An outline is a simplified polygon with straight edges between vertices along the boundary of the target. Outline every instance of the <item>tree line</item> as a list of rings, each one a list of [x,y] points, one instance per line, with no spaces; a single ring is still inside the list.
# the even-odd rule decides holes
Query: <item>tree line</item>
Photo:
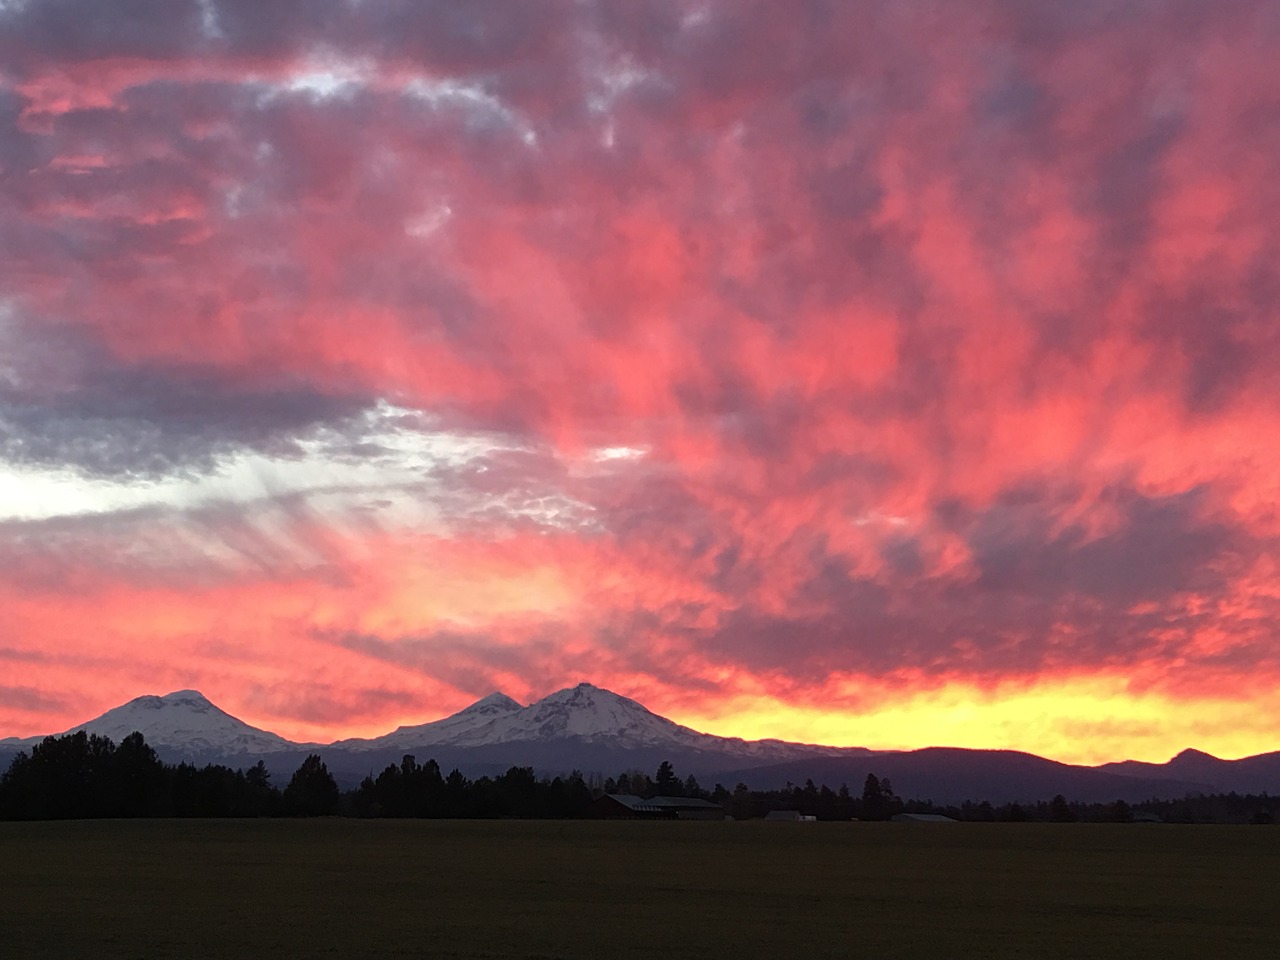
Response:
[[[165,764],[139,733],[130,734],[117,746],[110,738],[80,732],[45,739],[28,753],[20,752],[0,779],[0,818],[14,820],[137,817],[241,817],[306,815],[315,808],[314,765],[303,764],[283,792],[270,783],[270,775],[261,761],[247,770],[234,770],[221,765]]]
[[[513,767],[504,775],[470,780],[456,770],[444,777],[434,759],[420,766],[412,756],[363,781],[355,791],[342,792],[319,754],[306,756],[283,790],[271,783],[271,776],[262,760],[246,770],[217,765],[165,764],[137,731],[117,745],[109,738],[80,732],[45,739],[28,753],[20,752],[0,778],[0,820],[23,820],[152,817],[299,817],[341,815],[365,817],[481,817],[554,818],[580,816],[592,796],[580,773],[566,778],[537,779],[531,767]]]
[[[501,776],[468,779],[456,768],[445,777],[435,759],[419,765],[413,755],[406,755],[399,765],[391,764],[375,777],[370,774],[347,798],[344,812],[357,817],[424,818],[512,818],[561,819],[581,816],[592,796],[581,773],[575,771],[567,777],[537,778],[531,767],[513,767]]]

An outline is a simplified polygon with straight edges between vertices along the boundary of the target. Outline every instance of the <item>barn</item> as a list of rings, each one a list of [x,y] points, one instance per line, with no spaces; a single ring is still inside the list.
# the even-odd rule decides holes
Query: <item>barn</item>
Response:
[[[951,823],[958,822],[951,818],[943,815],[918,813],[900,813],[892,816],[891,820],[894,822],[918,822]]]
[[[698,798],[664,797],[643,798],[631,795],[606,794],[591,801],[586,810],[586,817],[594,819],[696,820],[723,820],[726,815],[724,808],[718,804]]]

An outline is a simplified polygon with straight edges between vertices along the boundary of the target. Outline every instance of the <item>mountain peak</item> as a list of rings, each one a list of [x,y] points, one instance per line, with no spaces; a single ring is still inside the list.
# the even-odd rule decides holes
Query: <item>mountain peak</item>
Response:
[[[169,704],[212,704],[200,691],[192,689],[183,689],[163,695],[157,699]]]
[[[115,711],[128,709],[139,710],[158,710],[168,708],[185,708],[201,712],[218,709],[198,690],[184,689],[161,695],[145,695],[139,696],[116,708]]]
[[[505,712],[523,709],[523,705],[500,691],[495,691],[465,708],[459,713],[480,712]]]
[[[1187,748],[1179,753],[1168,762],[1171,763],[1178,763],[1212,761],[1217,761],[1219,758],[1205,752],[1191,748]]]
[[[699,735],[651,712],[640,703],[606,689],[585,682],[553,692],[512,717],[503,730],[504,736],[513,739],[541,739],[571,737],[595,741],[605,739],[637,745],[651,745],[678,741],[688,734]]]
[[[642,705],[631,699],[604,688],[599,687],[587,682],[581,682],[574,686],[563,688],[552,693],[541,699],[536,703],[565,703],[601,700],[606,702],[612,700],[634,705],[647,711]]]

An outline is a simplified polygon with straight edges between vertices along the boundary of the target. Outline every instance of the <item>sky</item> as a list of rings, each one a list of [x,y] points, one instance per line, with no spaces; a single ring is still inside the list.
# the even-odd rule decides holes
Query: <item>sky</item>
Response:
[[[681,722],[717,734],[893,748],[945,745],[1014,748],[1073,762],[1166,758],[1188,746],[1231,758],[1280,748],[1280,177],[1280,6],[1270,0],[1061,0],[410,2],[406,0],[0,0],[0,736],[56,732],[140,694],[194,687],[250,723],[301,741],[372,735],[445,715],[498,688],[524,702],[586,680]]]

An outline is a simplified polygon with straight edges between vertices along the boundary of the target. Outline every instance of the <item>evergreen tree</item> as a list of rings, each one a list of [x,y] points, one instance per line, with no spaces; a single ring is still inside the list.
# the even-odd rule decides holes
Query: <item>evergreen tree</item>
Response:
[[[820,820],[831,820],[840,819],[837,794],[824,783],[819,790],[818,805],[816,814]]]
[[[658,767],[654,780],[654,786],[658,794],[664,796],[680,796],[682,792],[682,784],[675,772],[672,764],[664,759]]]
[[[271,775],[263,761],[259,759],[256,764],[243,774],[247,806],[247,815],[259,817],[266,816],[275,816],[279,814],[280,795],[270,782]]]
[[[820,793],[814,781],[810,778],[806,782],[803,788],[797,790],[798,808],[806,815],[817,816],[820,799]]]
[[[869,820],[883,820],[887,817],[885,797],[880,780],[873,773],[869,773],[865,781],[862,796],[862,818]]]
[[[6,816],[18,819],[65,819],[122,815],[114,798],[118,795],[112,763],[116,745],[108,738],[88,734],[82,731],[58,737],[47,737],[33,748],[30,754],[20,753],[0,780],[0,793]]]
[[[837,803],[838,819],[845,820],[851,819],[855,817],[856,806],[853,799],[847,783],[842,783],[837,793]]]
[[[304,761],[292,777],[284,792],[283,799],[286,812],[293,816],[314,816],[337,815],[340,795],[337,784],[319,755],[311,754]]]
[[[1055,822],[1072,822],[1078,819],[1068,802],[1062,794],[1058,794],[1051,801],[1049,807],[1050,819]]]
[[[139,817],[157,815],[166,811],[168,803],[168,779],[166,769],[140,732],[135,731],[125,738],[111,755],[104,779],[104,808],[99,812],[108,816]]]
[[[731,813],[736,820],[744,820],[751,816],[751,795],[749,789],[745,783],[740,782],[735,785],[732,797]]]

